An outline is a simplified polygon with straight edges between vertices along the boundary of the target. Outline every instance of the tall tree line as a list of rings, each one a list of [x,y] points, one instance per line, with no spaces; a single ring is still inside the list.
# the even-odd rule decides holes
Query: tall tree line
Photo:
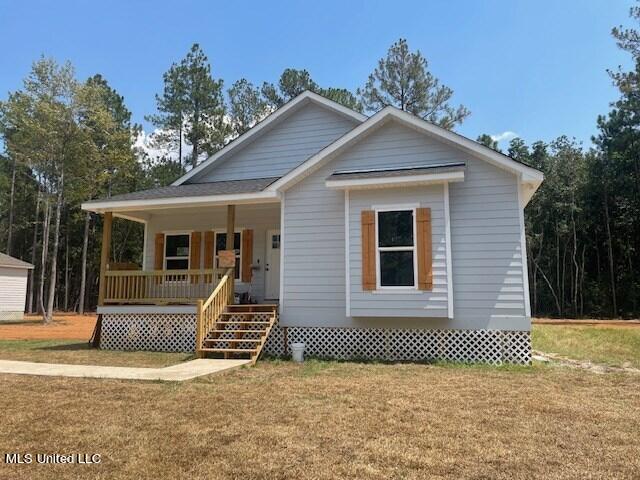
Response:
[[[147,117],[157,128],[152,141],[167,154],[155,159],[134,146],[142,129],[133,123],[124,100],[101,75],[78,81],[71,65],[44,58],[36,61],[21,88],[0,102],[0,133],[4,151],[0,155],[0,250],[35,264],[29,283],[27,309],[42,312],[48,321],[54,309],[82,311],[96,306],[102,218],[80,211],[81,201],[166,185],[303,91],[308,89],[356,110],[371,113],[391,104],[451,130],[470,114],[463,105],[452,105],[453,91],[429,72],[427,59],[418,51],[411,51],[405,39],[393,44],[358,91],[317,84],[306,69],[286,68],[275,82],[254,83],[242,78],[225,89],[200,46],[195,43],[182,60],[169,66],[163,78],[164,88],[156,97],[157,111]],[[617,28],[613,33],[619,45],[633,55],[636,67],[633,72],[610,72],[621,92],[610,113],[597,119],[599,132],[590,151],[563,135],[550,143],[536,142],[528,146],[520,139],[513,139],[506,154],[542,170],[547,179],[526,210],[527,236],[532,307],[535,315],[580,316],[638,316],[637,254],[640,170],[637,153],[637,97],[640,72],[636,31]],[[112,261],[141,261],[143,229],[136,223],[118,219],[114,221]],[[496,150],[499,145],[485,134],[478,140]],[[634,9],[631,14],[638,20],[639,12]]]

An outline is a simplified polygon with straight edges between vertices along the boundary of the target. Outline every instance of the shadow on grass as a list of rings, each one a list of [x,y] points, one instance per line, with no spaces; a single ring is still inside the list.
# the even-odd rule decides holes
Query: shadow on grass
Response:
[[[37,347],[33,350],[56,351],[78,351],[99,350],[84,340],[83,342],[71,343],[65,343],[56,345],[52,345]]]
[[[346,360],[312,356],[306,356],[304,362],[300,365],[306,374],[315,374],[332,366],[352,364],[363,366],[368,365],[393,366],[396,365],[420,365],[434,367],[453,369],[462,369],[507,372],[533,373],[542,366],[539,362],[534,362],[530,365],[507,364],[509,363],[497,364],[446,361],[442,360],[431,359],[419,361],[408,361],[374,360],[355,358]],[[267,356],[263,357],[263,361],[267,361],[276,364],[293,363],[289,354],[285,356]]]

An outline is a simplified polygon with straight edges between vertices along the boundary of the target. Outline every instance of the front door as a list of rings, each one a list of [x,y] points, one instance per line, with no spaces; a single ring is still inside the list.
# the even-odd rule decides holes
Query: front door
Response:
[[[267,248],[265,270],[265,299],[279,299],[280,275],[280,238],[281,240],[280,230],[273,229],[267,231],[267,236],[266,240],[267,244]]]

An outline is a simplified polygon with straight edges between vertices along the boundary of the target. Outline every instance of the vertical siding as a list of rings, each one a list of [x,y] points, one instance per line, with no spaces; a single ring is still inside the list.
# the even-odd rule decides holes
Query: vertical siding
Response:
[[[0,312],[18,312],[23,313],[25,309],[28,269],[22,269],[0,267]]]
[[[350,259],[349,263],[351,300],[351,315],[355,317],[379,316],[414,317],[447,317],[447,282],[443,185],[399,189],[388,189],[357,191],[350,192],[349,207],[350,246],[349,244]],[[433,290],[426,292],[414,291],[402,294],[396,291],[389,293],[365,292],[362,288],[362,251],[360,211],[372,209],[373,205],[395,205],[393,204],[417,205],[415,206],[431,208],[432,228]]]
[[[282,176],[311,156],[353,128],[357,123],[319,105],[312,103],[307,103],[279,124],[219,164],[191,179],[189,183]]]
[[[281,313],[281,324],[287,326],[406,327],[480,329],[495,328],[529,330],[529,321],[525,316],[518,216],[517,185],[516,176],[404,126],[391,122],[382,127],[326,165],[287,191],[284,214],[285,234],[284,308]],[[467,166],[465,182],[450,184],[450,198],[454,309],[454,319],[440,318],[446,307],[446,259],[444,252],[444,221],[434,225],[434,267],[438,272],[438,290],[431,299],[435,304],[442,303],[444,309],[435,308],[433,318],[399,318],[402,314],[389,312],[389,318],[357,317],[346,318],[344,192],[328,190],[324,185],[326,177],[336,170],[350,168],[372,168],[432,164],[464,161]],[[367,310],[357,291],[359,240],[352,227],[350,243],[352,308]],[[433,187],[424,187],[417,196],[407,191],[408,198],[430,202]],[[387,198],[388,193],[374,190],[367,201]],[[354,208],[358,208],[359,194],[351,192]],[[433,206],[437,218],[443,218],[437,202]],[[353,211],[350,223],[360,224]]]
[[[278,229],[280,224],[280,205],[276,204],[254,205],[236,205],[236,216],[235,221],[237,229],[253,229],[254,233],[253,242],[253,264],[260,263],[260,269],[253,272],[253,278],[251,284],[251,293],[261,301],[264,297],[265,276],[264,267],[266,256],[266,233],[268,229]],[[184,211],[173,214],[153,214],[147,225],[146,264],[148,269],[153,269],[155,252],[155,246],[154,241],[156,233],[171,231],[200,231],[213,230],[226,233],[226,207],[211,207],[213,208]],[[236,291],[244,292],[249,290],[249,285],[238,281]],[[203,240],[201,255],[201,261],[204,261],[204,242]]]

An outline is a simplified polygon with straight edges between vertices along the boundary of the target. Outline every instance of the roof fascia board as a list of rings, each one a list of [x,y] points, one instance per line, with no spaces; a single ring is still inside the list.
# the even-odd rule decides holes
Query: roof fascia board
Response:
[[[91,211],[97,213],[102,213],[107,211],[120,212],[139,210],[154,210],[166,208],[173,208],[199,206],[252,203],[275,202],[280,201],[277,192],[265,191],[252,193],[224,195],[214,195],[191,197],[180,197],[146,200],[108,201],[82,204],[82,209],[86,211]]]
[[[34,269],[34,266],[30,264],[24,265],[8,265],[0,264],[0,268],[8,268],[24,270],[27,269],[27,270]]]
[[[325,184],[328,188],[337,189],[356,189],[379,188],[387,188],[401,186],[425,185],[449,182],[457,182],[464,181],[464,172],[459,171],[457,172],[447,172],[430,174],[398,176],[394,177],[333,180],[326,180]]]
[[[300,108],[306,103],[310,101],[324,106],[338,113],[361,123],[365,121],[368,117],[324,97],[309,91],[305,91],[276,110],[256,125],[234,140],[196,167],[192,169],[170,185],[176,186],[184,184],[183,183],[233,152],[237,150],[251,140],[256,138],[281,118],[285,118]]]

